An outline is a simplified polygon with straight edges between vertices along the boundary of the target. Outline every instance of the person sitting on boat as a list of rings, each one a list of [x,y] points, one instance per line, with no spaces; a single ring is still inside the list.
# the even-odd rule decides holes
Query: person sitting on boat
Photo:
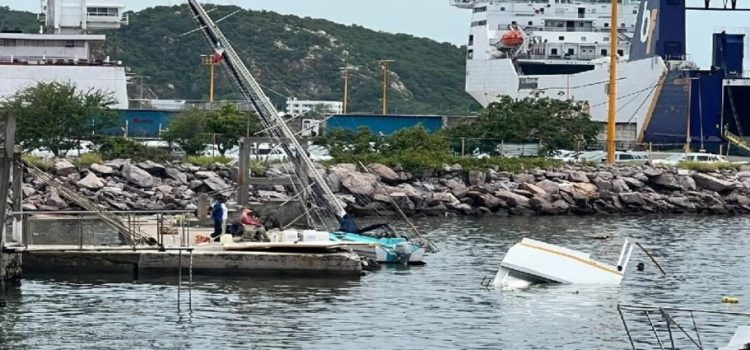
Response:
[[[358,228],[356,223],[351,215],[347,213],[341,218],[339,231],[341,232],[350,233],[359,233],[359,228]]]
[[[247,238],[253,241],[266,242],[270,242],[270,239],[267,234],[265,227],[261,223],[259,219],[255,216],[252,210],[248,208],[244,208],[242,212],[241,220],[241,224],[250,228],[245,231],[243,237]]]

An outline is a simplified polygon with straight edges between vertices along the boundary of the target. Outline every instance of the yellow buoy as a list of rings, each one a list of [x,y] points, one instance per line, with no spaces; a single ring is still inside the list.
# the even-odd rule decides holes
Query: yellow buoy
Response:
[[[721,300],[722,300],[722,303],[736,304],[739,303],[739,299],[736,297],[723,296]]]

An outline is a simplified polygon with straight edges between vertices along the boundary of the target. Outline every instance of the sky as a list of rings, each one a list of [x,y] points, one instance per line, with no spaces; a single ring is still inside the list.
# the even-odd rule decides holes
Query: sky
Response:
[[[472,11],[455,8],[449,5],[447,0],[219,0],[206,2],[238,6],[258,10],[262,9],[305,17],[322,18],[345,24],[356,24],[369,28],[389,32],[406,33],[421,37],[427,37],[438,41],[464,45],[467,40]],[[711,33],[723,29],[732,32],[740,31],[748,34],[746,42],[750,41],[750,21],[750,12],[724,12],[690,11],[687,18],[688,54],[702,67],[707,67],[710,63]],[[179,0],[125,0],[127,9],[136,11],[147,7],[159,5],[176,5],[184,2]],[[31,0],[0,0],[0,6],[8,6],[14,9],[39,12],[39,1]],[[687,0],[690,6],[702,6],[704,0]],[[713,0],[713,6],[720,6],[721,0]],[[745,58],[750,58],[750,51],[746,50]],[[749,6],[740,1],[740,6]]]

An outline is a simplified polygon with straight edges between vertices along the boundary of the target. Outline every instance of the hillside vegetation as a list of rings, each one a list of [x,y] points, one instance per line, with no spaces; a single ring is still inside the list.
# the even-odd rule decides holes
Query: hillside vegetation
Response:
[[[239,10],[219,25],[278,107],[283,106],[287,96],[305,99],[342,100],[343,80],[339,69],[347,64],[353,66],[350,84],[350,112],[380,112],[382,72],[378,60],[392,58],[389,93],[391,113],[435,113],[462,114],[478,110],[479,106],[464,91],[465,62],[464,49],[449,44],[403,34],[393,34],[374,31],[358,26],[347,26],[324,20],[277,14],[272,12],[244,10],[233,6],[216,6],[211,15],[215,20]],[[125,62],[132,72],[145,76],[146,96],[167,99],[208,99],[208,68],[201,66],[200,54],[211,54],[206,40],[201,32],[182,35],[197,28],[186,6],[159,6],[130,14],[130,25],[116,32],[107,32],[108,40],[99,53]],[[33,14],[0,8],[0,28],[19,28],[32,32],[38,30]],[[217,79],[218,97],[225,99],[240,99],[226,72],[219,68]]]

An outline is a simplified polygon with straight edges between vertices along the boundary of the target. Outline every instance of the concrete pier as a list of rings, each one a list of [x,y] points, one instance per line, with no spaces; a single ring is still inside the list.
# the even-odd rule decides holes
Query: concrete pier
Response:
[[[64,274],[96,273],[115,274],[131,274],[135,277],[146,274],[176,274],[180,261],[179,253],[175,251],[161,252],[155,249],[133,251],[128,248],[61,246],[36,246],[38,247],[16,248],[17,252],[23,254],[23,273]],[[301,275],[315,277],[341,277],[358,278],[362,271],[360,259],[355,253],[345,252],[317,253],[251,252],[222,251],[220,247],[196,248],[192,254],[192,266],[194,274],[229,275],[243,276],[250,275]],[[185,270],[190,266],[190,253],[182,252],[181,264]]]

